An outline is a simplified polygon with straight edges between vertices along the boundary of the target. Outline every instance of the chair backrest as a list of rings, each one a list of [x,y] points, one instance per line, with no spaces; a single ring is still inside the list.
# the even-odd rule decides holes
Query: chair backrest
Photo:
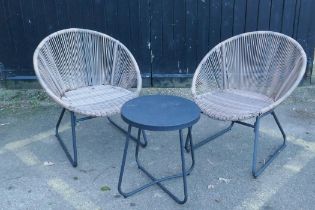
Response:
[[[138,66],[134,58],[128,49],[121,43],[115,39],[105,34],[90,30],[72,28],[59,31],[52,34],[45,38],[38,46],[34,53],[33,59],[34,69],[37,76],[41,84],[50,96],[59,98],[67,91],[76,89],[81,87],[97,85],[109,85],[118,86],[126,88],[137,86],[137,91],[141,90],[141,78]]]
[[[288,96],[300,82],[305,72],[307,61],[305,52],[298,42],[288,36],[276,32],[266,31],[258,31],[241,34],[223,41],[212,49],[203,59],[197,68],[193,79],[192,90],[194,96],[217,89],[237,89],[251,91],[266,95],[275,101],[282,100]]]

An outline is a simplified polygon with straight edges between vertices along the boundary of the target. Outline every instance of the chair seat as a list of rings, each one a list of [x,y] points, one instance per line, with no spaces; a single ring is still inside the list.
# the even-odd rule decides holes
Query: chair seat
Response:
[[[137,94],[126,89],[119,87],[108,85],[99,85],[93,86],[84,87],[66,92],[61,99],[67,106],[66,108],[74,112],[85,115],[92,116],[108,116],[113,115],[119,113],[121,108],[124,103],[138,96]]]
[[[262,110],[272,104],[274,100],[264,95],[257,93],[248,91],[233,89],[229,89],[225,90],[218,90],[199,95],[195,98],[195,102],[198,104],[202,111],[210,117],[215,119],[228,121],[232,121],[243,120],[258,116],[258,115],[262,114]]]

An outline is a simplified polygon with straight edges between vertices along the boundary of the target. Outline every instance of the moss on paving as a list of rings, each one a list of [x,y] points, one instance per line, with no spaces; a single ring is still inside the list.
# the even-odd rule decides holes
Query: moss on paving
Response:
[[[14,111],[18,109],[31,108],[36,108],[40,106],[57,106],[55,102],[51,100],[49,96],[45,92],[44,90],[40,89],[0,89],[0,111]],[[176,89],[170,88],[143,88],[142,95],[153,94],[161,94],[180,95],[186,97],[190,97],[190,92],[185,88],[180,88]]]
[[[104,192],[109,191],[112,189],[110,187],[105,185],[106,186],[103,186],[99,189]]]
[[[43,90],[37,89],[24,89],[16,90],[4,89],[0,89],[0,110],[3,111],[14,111],[18,109],[29,108],[35,108],[39,106],[55,105],[53,104],[55,104],[48,96]]]
[[[0,91],[0,112],[14,112],[20,109],[29,109],[41,107],[54,106],[58,106],[55,102],[51,100],[44,90],[40,89],[4,89],[3,87]],[[289,104],[303,102],[309,103],[307,102],[315,103],[315,85],[309,85],[307,86],[302,86],[296,89],[293,93],[285,102],[285,103]],[[191,92],[189,88],[143,88],[141,94],[142,95],[162,94],[175,95],[185,97],[191,99],[192,97]]]

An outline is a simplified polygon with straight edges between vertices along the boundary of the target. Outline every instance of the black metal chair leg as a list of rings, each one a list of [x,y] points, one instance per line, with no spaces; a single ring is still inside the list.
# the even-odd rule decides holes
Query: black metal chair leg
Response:
[[[113,125],[122,132],[127,135],[127,131],[120,126],[109,117],[107,117],[107,118],[112,125]],[[140,142],[140,146],[144,148],[145,147],[147,146],[147,138],[145,132],[146,131],[142,131],[144,142]],[[137,142],[137,138],[131,135],[130,134],[130,138],[134,141]]]
[[[220,131],[205,139],[201,141],[196,144],[194,144],[194,149],[196,149],[213,140],[222,135],[231,130],[234,124],[234,122],[230,122],[232,123],[226,128]],[[190,151],[190,147],[188,145],[188,138],[186,138],[186,141],[185,146],[186,152],[189,152]]]
[[[259,141],[259,134],[260,118],[262,117],[257,117],[254,126],[255,137],[254,144],[253,158],[252,169],[252,174],[254,178],[257,178],[270,164],[279,154],[286,146],[286,136],[279,121],[276,116],[273,110],[271,113],[275,120],[279,129],[280,130],[283,137],[283,143],[272,153],[267,161],[258,169],[257,169],[256,165],[257,161],[257,157]]]
[[[192,127],[189,127],[188,129],[188,133],[190,141],[190,148],[194,148],[191,150],[191,155],[192,163],[190,169],[188,171],[187,175],[191,175],[190,174],[194,167],[195,163],[194,147],[193,146],[192,130]]]
[[[189,137],[190,139],[189,133],[188,131],[185,142],[185,147],[184,145],[186,152],[190,152],[190,150],[191,146],[189,142],[190,142]]]
[[[278,127],[282,135],[284,140],[283,143],[284,144],[286,144],[286,135],[277,117],[274,111],[271,113],[274,118],[274,120],[275,120]]]
[[[73,167],[76,167],[77,165],[77,156],[76,137],[76,132],[75,128],[76,124],[76,117],[74,113],[75,112],[70,112],[71,116],[71,126],[73,150],[73,159],[69,152],[61,137],[59,133],[59,127],[62,120],[64,116],[65,111],[64,107],[62,111],[56,125],[56,130],[55,135],[66,155]]]

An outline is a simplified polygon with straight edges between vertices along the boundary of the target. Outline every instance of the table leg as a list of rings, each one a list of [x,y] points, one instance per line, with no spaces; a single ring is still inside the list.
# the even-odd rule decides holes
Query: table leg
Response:
[[[128,149],[129,141],[131,133],[131,127],[132,129],[131,125],[128,125],[128,131],[126,136],[126,140],[124,150],[122,162],[121,167],[119,178],[118,189],[119,193],[122,195],[126,198],[129,195],[125,193],[121,190],[121,188],[122,180],[124,172],[125,165],[127,153]],[[137,146],[139,144],[138,142]]]
[[[126,139],[125,147],[124,152],[119,180],[118,189],[119,193],[123,195],[126,198],[151,186],[156,184],[175,201],[180,204],[186,203],[187,199],[187,181],[186,177],[190,174],[193,168],[195,163],[194,154],[194,149],[191,150],[191,156],[192,162],[190,168],[186,171],[185,162],[185,153],[184,151],[185,147],[183,137],[182,130],[179,130],[180,147],[181,155],[182,168],[180,173],[173,175],[157,179],[143,167],[139,160],[140,139],[142,131],[139,128],[138,132],[138,136],[135,154],[135,158],[139,169],[145,173],[152,181],[152,182],[146,184],[136,189],[129,192],[123,192],[121,188],[122,181],[127,153],[129,140],[130,138],[131,128],[128,128],[128,133]],[[179,177],[183,177],[183,182],[184,198],[181,200],[167,189],[161,182]],[[192,140],[191,127],[188,127],[188,136],[191,149],[193,144]]]

